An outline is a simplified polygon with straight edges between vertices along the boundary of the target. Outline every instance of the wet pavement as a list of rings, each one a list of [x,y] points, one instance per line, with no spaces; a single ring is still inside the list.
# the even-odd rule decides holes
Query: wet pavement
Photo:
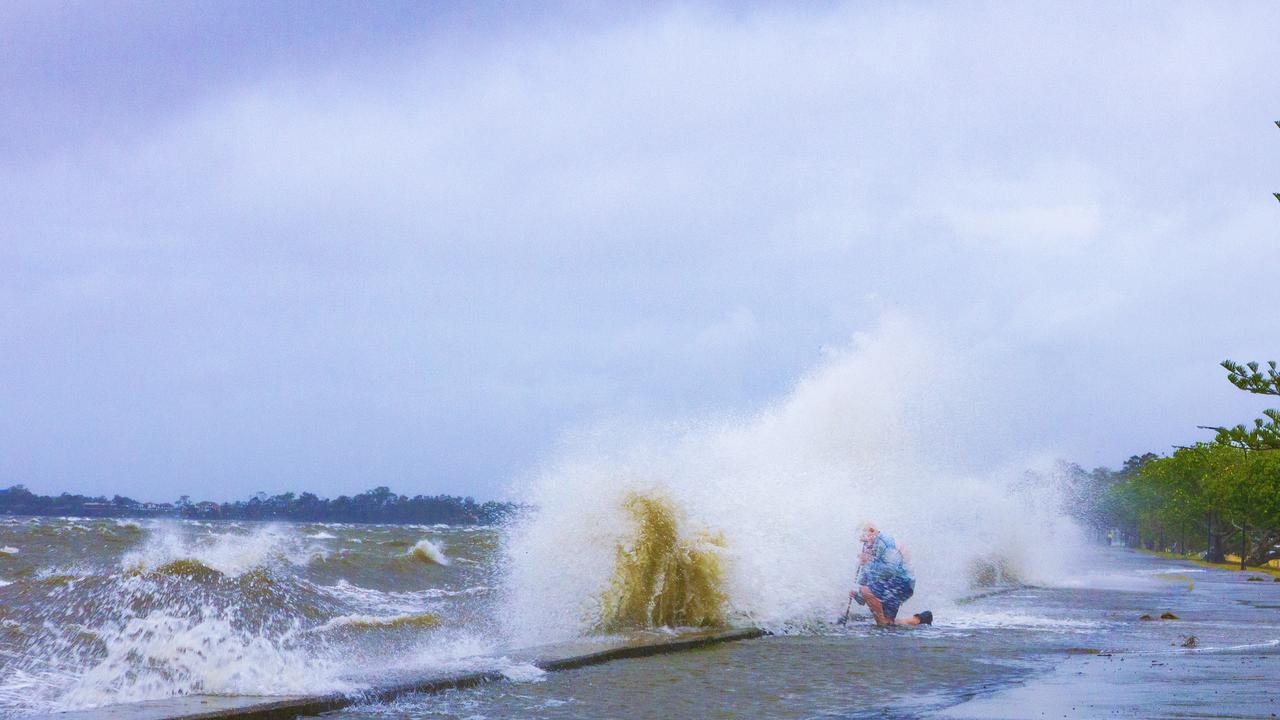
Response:
[[[1226,571],[1134,555],[1134,565],[1151,565],[1156,579],[1168,584],[1164,589],[1131,596],[1153,620],[1122,625],[1101,638],[1097,655],[1076,655],[1063,659],[1049,672],[994,693],[980,695],[964,703],[929,716],[957,720],[991,720],[1009,718],[1272,718],[1280,716],[1280,582],[1259,573]],[[1172,612],[1178,619],[1158,619],[1162,612]]]
[[[862,617],[846,628],[831,626],[679,654],[630,660],[552,674],[537,674],[438,695],[412,695],[390,703],[363,705],[326,715],[335,720],[386,718],[823,718],[1274,717],[1280,680],[1280,581],[1249,582],[1250,573],[1235,573],[1123,551],[1105,551],[1094,564],[1098,571],[1069,588],[1022,588],[937,610],[938,624],[930,628],[881,630]],[[1166,612],[1178,619],[1157,619]]]

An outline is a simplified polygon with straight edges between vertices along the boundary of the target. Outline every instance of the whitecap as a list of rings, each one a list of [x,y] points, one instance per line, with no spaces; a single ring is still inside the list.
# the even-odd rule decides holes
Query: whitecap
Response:
[[[305,565],[328,554],[321,547],[306,542],[292,530],[283,526],[270,525],[257,528],[250,532],[218,532],[211,530],[198,534],[187,532],[179,525],[165,525],[148,537],[144,545],[123,557],[121,563],[125,569],[146,571],[155,569],[179,560],[194,560],[227,576],[234,577],[259,568],[286,565]]]
[[[450,565],[450,560],[445,554],[442,545],[438,545],[425,538],[420,540],[405,553],[408,555],[425,562],[445,566]]]

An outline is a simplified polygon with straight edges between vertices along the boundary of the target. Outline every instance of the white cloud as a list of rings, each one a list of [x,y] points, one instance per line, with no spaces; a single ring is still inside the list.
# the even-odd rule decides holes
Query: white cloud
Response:
[[[986,173],[958,176],[932,190],[932,201],[957,238],[982,250],[1017,252],[1043,257],[1090,251],[1103,226],[1103,198],[1112,185],[1095,170],[1080,163],[1067,161],[1053,164],[1042,163],[1024,174],[997,176]]]
[[[1277,245],[1264,142],[1271,117],[1280,13],[1179,5],[1159,14],[1115,6],[880,8],[856,4],[830,9],[660,10],[581,31],[479,43],[466,55],[425,43],[349,64],[269,74],[217,92],[121,141],[90,144],[45,161],[1,164],[0,342],[5,348],[0,473],[54,489],[104,476],[158,493],[180,465],[189,484],[224,481],[228,493],[305,484],[345,492],[377,478],[463,477],[490,490],[533,459],[563,427],[614,414],[666,415],[754,406],[785,387],[820,355],[888,311],[914,316],[973,348],[1003,348],[1012,374],[1001,401],[1026,422],[1010,442],[1056,444],[1092,463],[1182,439],[1191,419],[1232,411],[1229,386],[1217,408],[1147,409],[1162,385],[1131,360],[1138,351],[1182,372],[1222,353],[1274,356]],[[1116,382],[1131,392],[1123,422],[1099,423],[1089,403],[1113,396]],[[1046,395],[1028,396],[1044,366],[1062,380]],[[295,452],[280,461],[273,440],[286,433]],[[1041,404],[1057,407],[1053,420],[1035,417]]]

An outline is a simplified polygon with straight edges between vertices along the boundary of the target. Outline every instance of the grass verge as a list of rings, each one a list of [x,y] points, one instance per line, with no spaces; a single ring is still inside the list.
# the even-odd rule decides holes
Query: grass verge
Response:
[[[1140,549],[1138,551],[1151,555],[1172,559],[1189,561],[1202,566],[1241,572],[1238,561],[1234,563],[1214,563],[1200,559],[1194,555],[1184,555],[1176,553],[1163,552]],[[1274,578],[1280,578],[1280,569],[1269,567],[1257,567],[1249,566],[1243,572],[1269,575]]]

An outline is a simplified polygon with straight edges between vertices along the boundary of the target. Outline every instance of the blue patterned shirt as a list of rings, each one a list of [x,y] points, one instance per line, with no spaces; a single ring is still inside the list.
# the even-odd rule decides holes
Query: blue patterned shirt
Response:
[[[914,578],[906,566],[903,556],[893,539],[879,532],[870,544],[863,543],[863,551],[868,557],[859,574],[857,581],[859,585],[870,585],[894,579],[909,583],[914,582]]]

